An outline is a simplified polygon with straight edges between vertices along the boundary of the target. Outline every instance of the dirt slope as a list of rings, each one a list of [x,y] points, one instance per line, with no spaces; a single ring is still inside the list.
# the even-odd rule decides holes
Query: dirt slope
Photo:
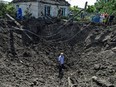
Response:
[[[115,49],[116,43],[116,25],[105,28],[104,26],[87,25],[89,24],[83,25],[76,23],[62,30],[58,31],[56,30],[52,29],[48,34],[45,30],[49,27],[51,27],[58,24],[56,24],[50,25],[42,31],[41,32],[41,37],[45,39],[37,44],[32,44],[28,46],[24,46],[21,39],[17,36],[21,34],[18,34],[14,33],[14,42],[15,50],[17,55],[15,57],[9,52],[10,46],[10,41],[9,32],[0,32],[0,87],[68,87],[69,85],[68,81],[68,77],[72,78],[72,83],[78,85],[74,87],[102,87],[93,82],[92,80],[92,76],[96,76],[115,85],[116,87],[116,47]],[[62,50],[63,51],[65,55],[65,64],[64,75],[62,79],[58,79],[58,67],[57,58],[59,54]],[[42,36],[54,35],[55,34],[57,35],[47,38]],[[60,33],[56,34],[59,31]]]

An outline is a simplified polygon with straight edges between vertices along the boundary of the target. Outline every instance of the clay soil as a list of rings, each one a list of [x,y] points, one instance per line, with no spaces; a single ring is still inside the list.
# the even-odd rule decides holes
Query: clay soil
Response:
[[[74,87],[106,87],[102,85],[101,86],[92,80],[92,77],[95,76],[106,81],[107,82],[116,86],[116,25],[108,26],[107,27],[99,25],[92,24],[86,23],[74,23],[58,29],[58,27],[62,26],[63,23],[57,23],[51,24],[44,26],[38,26],[37,29],[39,29],[37,35],[39,36],[36,36],[31,33],[27,33],[32,39],[27,44],[26,40],[29,40],[29,37],[25,37],[19,32],[13,32],[14,50],[15,48],[16,55],[14,56],[11,51],[10,44],[11,37],[9,35],[9,31],[10,27],[1,22],[0,27],[0,87],[70,87],[68,78],[70,78],[72,84],[76,84],[75,85]],[[58,78],[58,66],[57,57],[59,56],[60,52],[64,52],[65,60],[65,69],[63,70],[64,74],[62,79]],[[36,29],[32,26],[30,25],[31,28]],[[25,40],[21,38],[28,38]],[[33,30],[29,30],[32,31],[33,33]]]

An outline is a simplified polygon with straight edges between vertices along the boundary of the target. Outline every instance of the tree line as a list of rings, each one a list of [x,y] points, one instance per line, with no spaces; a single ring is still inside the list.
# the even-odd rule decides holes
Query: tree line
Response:
[[[108,13],[109,14],[116,13],[116,0],[97,0],[95,4],[93,5],[88,5],[86,12],[91,13],[97,12],[100,13]],[[79,11],[80,8],[77,6],[72,6],[74,7],[70,7],[70,10],[75,13],[75,12]]]
[[[116,6],[116,0],[97,0],[95,4],[93,5],[88,5],[86,12],[91,13],[97,12],[101,13],[105,13],[112,14],[112,13],[116,14],[116,8],[115,10]],[[11,16],[15,16],[16,12],[16,10],[13,6],[13,3],[3,4],[5,3],[0,3],[0,16],[3,16],[4,17],[6,13],[10,14]],[[71,13],[72,11],[74,15],[75,14],[81,9],[77,6],[72,6],[74,7],[70,7]]]

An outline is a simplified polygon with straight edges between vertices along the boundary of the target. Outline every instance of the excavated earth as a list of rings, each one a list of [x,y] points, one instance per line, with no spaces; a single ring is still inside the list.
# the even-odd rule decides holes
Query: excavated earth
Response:
[[[104,26],[87,23],[75,23],[62,26],[65,23],[61,22],[47,25],[38,26],[34,28],[33,25],[34,24],[30,25],[28,30],[32,32],[34,31],[33,29],[37,30],[37,33],[31,34],[33,33],[26,32],[26,36],[23,31],[18,33],[15,29],[13,32],[14,50],[15,48],[16,55],[13,55],[10,49],[11,45],[10,42],[11,38],[8,29],[11,29],[10,24],[5,24],[1,22],[0,25],[0,87],[70,87],[69,84],[69,77],[72,84],[76,84],[73,87],[105,87],[105,86],[98,84],[92,80],[92,77],[95,76],[107,82],[105,83],[109,83],[114,85],[114,87],[116,86],[116,25],[108,26]],[[58,66],[57,57],[59,56],[60,52],[64,52],[65,60],[65,69],[63,70],[64,74],[62,79],[58,78]]]

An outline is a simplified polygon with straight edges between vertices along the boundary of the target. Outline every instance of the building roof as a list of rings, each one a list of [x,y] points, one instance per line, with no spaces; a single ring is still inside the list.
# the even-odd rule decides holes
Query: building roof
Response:
[[[24,2],[38,2],[46,4],[50,4],[57,5],[66,6],[70,6],[70,5],[67,1],[63,0],[13,0],[13,3]]]
[[[57,1],[53,0],[40,0],[39,2],[46,4],[49,4],[58,5],[61,4]]]
[[[61,4],[60,5],[70,6],[70,5],[67,1],[63,0],[62,0],[57,1]]]

